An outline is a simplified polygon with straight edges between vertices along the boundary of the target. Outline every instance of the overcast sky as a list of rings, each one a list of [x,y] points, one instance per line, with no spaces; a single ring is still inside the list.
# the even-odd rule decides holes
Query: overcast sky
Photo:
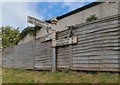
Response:
[[[13,27],[14,28],[18,28],[19,26],[20,30],[22,30],[26,27],[32,25],[27,23],[27,17],[28,15],[31,16],[35,17],[42,20],[47,20],[55,16],[59,16],[71,11],[75,9],[83,6],[90,3],[96,0],[79,0],[79,3],[78,0],[58,0],[60,1],[54,0],[33,0],[35,1],[31,0],[30,1],[28,0],[22,0],[18,2],[18,0],[17,1],[15,0],[4,0],[4,2],[3,0],[1,4],[0,2],[0,19],[2,19],[2,21],[0,21],[0,26],[6,26],[8,25]]]

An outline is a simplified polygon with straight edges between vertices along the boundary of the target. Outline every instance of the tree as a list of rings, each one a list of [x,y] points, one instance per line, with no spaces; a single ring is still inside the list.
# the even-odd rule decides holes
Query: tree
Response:
[[[36,36],[38,32],[42,27],[36,26],[35,25],[33,31],[32,35],[36,37]]]
[[[0,35],[2,35],[0,37],[2,37],[2,45],[3,49],[5,47],[16,45],[18,44],[20,38],[19,37],[20,33],[19,28],[15,29],[9,26],[4,26],[6,27],[0,27],[0,28],[2,31]]]
[[[32,35],[33,27],[28,27],[30,26],[27,27],[23,30],[22,31],[20,34],[20,40],[22,40],[26,35],[27,37],[27,33],[28,34]]]

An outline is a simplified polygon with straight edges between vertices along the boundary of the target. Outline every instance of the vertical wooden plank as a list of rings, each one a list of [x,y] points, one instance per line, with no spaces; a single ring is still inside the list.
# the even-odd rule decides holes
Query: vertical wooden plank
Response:
[[[13,70],[15,66],[15,50],[16,46],[14,46],[14,54],[13,65]]]
[[[70,70],[72,67],[72,45],[69,45],[69,64],[70,68],[69,66]]]
[[[59,46],[55,49],[57,49],[57,67],[58,71],[60,69],[66,69],[70,68],[70,58],[69,54],[70,56],[69,45],[65,45],[67,46]],[[57,33],[57,40],[67,38],[69,37],[69,30],[64,30],[64,31]]]
[[[33,48],[33,67],[32,67],[34,70],[35,62],[35,58],[36,54],[35,50],[36,46],[36,40],[34,36],[32,44]]]

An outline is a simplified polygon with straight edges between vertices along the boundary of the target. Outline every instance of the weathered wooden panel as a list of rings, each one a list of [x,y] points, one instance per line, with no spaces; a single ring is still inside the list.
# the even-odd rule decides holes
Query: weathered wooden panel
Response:
[[[88,55],[78,56],[74,56],[73,54],[73,59],[77,59],[75,60],[80,59],[82,60],[87,59],[118,59],[118,55]]]
[[[19,69],[23,68],[23,63],[22,59],[23,61],[22,50],[22,45],[19,45],[15,47],[15,56],[14,60],[15,64],[14,62],[14,67],[15,69]]]
[[[99,32],[101,31],[97,32],[88,34],[84,33],[86,34],[81,34],[81,32],[80,31],[76,32],[74,32],[78,35],[79,35],[81,36],[77,36],[80,37],[83,41],[85,37],[87,39],[95,38],[93,37],[98,38],[100,37],[98,36],[105,37],[105,35],[109,35],[113,36],[120,35],[118,32],[119,28],[118,30],[118,26],[117,28],[112,28],[111,31],[108,29],[104,32]],[[102,33],[102,34],[101,35],[101,33]],[[95,35],[97,36],[94,36]]]
[[[34,58],[33,51],[34,53],[33,48],[33,42],[29,42],[27,43],[22,45],[22,49],[23,57],[24,57],[22,61],[23,61],[23,65],[24,67],[22,68],[29,69],[33,69],[34,63]]]
[[[62,47],[57,47],[57,68],[60,68],[69,67],[69,46],[60,46]]]
[[[14,51],[14,47],[10,47],[3,49],[2,56],[2,63],[3,67],[8,68],[13,68],[14,66],[14,56],[15,58]]]
[[[74,36],[77,36],[78,40],[78,42],[77,44],[72,46],[72,69],[75,70],[106,70],[110,70],[114,69],[114,70],[118,71],[117,69],[119,64],[118,57],[118,52],[120,48],[119,41],[118,42],[119,37],[118,37],[120,34],[118,32],[119,28],[118,27],[118,20],[111,20],[113,21],[102,22],[98,22],[93,24],[81,26],[82,27],[77,26],[77,28],[73,29]]]
[[[76,48],[78,46],[72,47],[77,49],[74,49],[74,53],[76,53],[76,52],[84,53],[84,52],[91,52],[91,51],[101,51],[103,48],[104,50],[108,50],[108,51],[117,51],[120,50],[120,46],[118,47],[117,45],[114,46],[114,44],[110,46],[108,45],[108,46],[105,46],[105,45],[101,46],[98,45],[98,46],[97,45],[93,45],[91,47],[88,45],[88,46],[85,46],[83,45],[83,46],[80,46],[78,45],[80,48]],[[84,46],[84,47],[83,46]]]
[[[82,34],[86,34],[84,33],[89,34],[94,32],[98,32],[103,31],[104,33],[104,31],[109,29],[110,30],[116,27],[118,27],[118,20],[114,20],[114,21],[103,22],[99,22],[92,24],[87,25],[80,27],[78,26],[76,30],[73,30],[74,33],[78,32],[76,31],[81,31]],[[80,28],[80,29],[79,30],[79,28]]]
[[[65,46],[58,47],[56,48],[57,50],[57,61],[56,59],[57,65],[57,69],[68,68],[70,65],[69,57],[70,59],[69,50],[69,45],[67,45]],[[57,39],[59,40],[60,39],[69,38],[69,30],[67,30],[57,33]]]
[[[69,31],[67,30],[59,32],[58,32],[56,36],[58,40],[59,39],[63,39],[69,37]]]
[[[33,69],[34,65],[34,61],[33,48],[33,42],[31,41],[29,42],[28,42],[24,44],[19,45],[15,47],[15,59],[14,68],[21,69],[19,68],[24,69]]]
[[[41,41],[41,37],[40,39],[37,39],[35,43],[35,61],[34,59],[35,63],[35,66],[34,64],[35,69],[44,70],[51,70],[52,66],[52,41],[43,42],[39,42]]]
[[[2,68],[2,49],[0,49],[0,68]]]
[[[109,60],[101,59],[93,59],[89,60],[91,59],[87,59],[81,60],[83,59],[79,60],[81,59],[77,60],[73,59],[73,64],[84,64],[88,63],[91,64],[102,64],[100,65],[105,64],[112,64],[110,63],[114,64],[118,64],[119,62],[119,61],[114,59],[113,61],[113,59]]]

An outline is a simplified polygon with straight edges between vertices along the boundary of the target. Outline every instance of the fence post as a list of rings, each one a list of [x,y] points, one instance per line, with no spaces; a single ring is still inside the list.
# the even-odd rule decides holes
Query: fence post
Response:
[[[32,67],[34,71],[35,69],[35,56],[36,56],[35,52],[36,44],[36,37],[34,35],[33,40],[33,44],[32,42],[33,50],[33,67]]]
[[[52,25],[53,23],[52,32],[52,44],[53,48],[52,61],[52,72],[56,71],[56,34],[55,25],[57,25],[58,20],[54,17],[50,20],[51,22]]]
[[[56,71],[56,48],[54,46],[53,51],[52,65],[52,72]]]
[[[56,34],[55,30],[53,30],[52,35],[52,46],[53,46],[52,51],[53,55],[52,53],[52,72],[56,71]]]
[[[72,69],[72,45],[69,45],[69,68]]]

